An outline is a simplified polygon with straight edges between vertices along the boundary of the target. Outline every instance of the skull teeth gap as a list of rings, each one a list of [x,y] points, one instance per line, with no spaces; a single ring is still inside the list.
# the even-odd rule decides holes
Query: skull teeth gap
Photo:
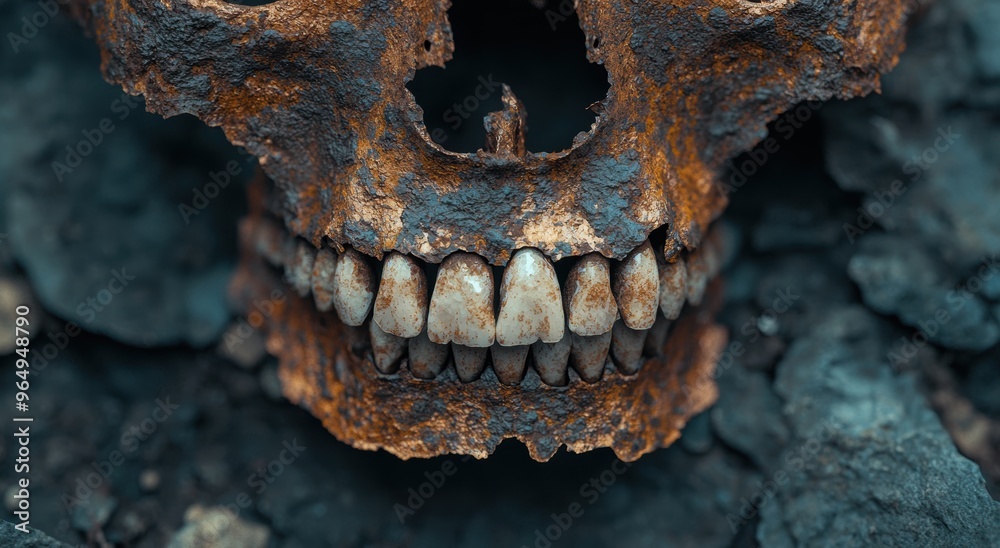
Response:
[[[526,108],[530,130],[526,132],[526,149],[533,152],[556,152],[571,148],[576,135],[590,130],[596,116],[588,107],[606,98],[610,87],[606,68],[587,60],[587,41],[571,2],[562,1],[540,2],[485,2],[474,0],[455,0],[448,13],[455,44],[455,55],[444,67],[429,67],[419,70],[407,86],[423,110],[425,126],[432,140],[450,152],[473,153],[483,148],[487,139],[483,121],[487,114],[502,110],[502,84],[507,84]]]

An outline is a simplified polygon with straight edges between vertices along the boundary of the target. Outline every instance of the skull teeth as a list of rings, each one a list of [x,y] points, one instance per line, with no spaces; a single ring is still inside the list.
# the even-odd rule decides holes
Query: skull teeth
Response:
[[[662,354],[671,322],[680,316],[686,302],[696,306],[702,301],[708,281],[718,273],[726,259],[727,237],[717,229],[710,231],[699,249],[666,263],[647,240],[618,264],[594,253],[571,263],[561,284],[553,263],[537,249],[527,248],[515,252],[496,285],[493,268],[475,253],[456,252],[444,260],[436,272],[415,258],[391,251],[384,259],[379,277],[367,257],[350,248],[338,253],[328,248],[317,250],[303,240],[288,238],[277,223],[269,221],[257,225],[254,242],[256,252],[276,267],[283,268],[289,285],[300,297],[311,295],[319,312],[334,312],[347,326],[360,327],[367,322],[374,366],[380,374],[395,375],[404,365],[416,379],[436,379],[453,364],[455,374],[462,383],[479,380],[490,362],[499,382],[515,386],[530,372],[547,385],[561,388],[576,379],[593,384],[609,374],[636,375],[651,356]]]

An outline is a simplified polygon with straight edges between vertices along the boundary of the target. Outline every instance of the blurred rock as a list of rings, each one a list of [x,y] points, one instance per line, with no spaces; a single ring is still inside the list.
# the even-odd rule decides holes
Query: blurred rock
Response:
[[[70,545],[58,541],[33,528],[29,528],[30,533],[26,534],[19,530],[15,529],[15,524],[8,522],[4,520],[0,520],[0,546],[7,548],[70,548]]]
[[[267,528],[261,525],[245,521],[234,513],[223,507],[214,507],[206,508],[196,504],[185,513],[185,525],[173,538],[167,547],[172,548],[264,548],[268,545],[270,534]]]

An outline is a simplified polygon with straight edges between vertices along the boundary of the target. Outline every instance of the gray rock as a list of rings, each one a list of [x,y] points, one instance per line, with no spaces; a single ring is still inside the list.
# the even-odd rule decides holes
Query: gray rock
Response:
[[[69,548],[70,545],[60,542],[35,529],[29,527],[29,533],[27,534],[15,528],[15,524],[9,522],[4,520],[0,520],[0,546],[7,548]]]

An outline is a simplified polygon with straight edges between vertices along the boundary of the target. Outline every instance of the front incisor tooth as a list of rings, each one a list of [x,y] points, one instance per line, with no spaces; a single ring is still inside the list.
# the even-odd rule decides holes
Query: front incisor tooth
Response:
[[[341,320],[348,326],[361,326],[370,312],[374,298],[374,280],[370,268],[362,255],[353,249],[347,249],[337,262],[334,278],[334,306]]]
[[[704,253],[702,249],[698,249],[689,254],[687,262],[687,301],[696,307],[701,304],[708,281],[708,266],[705,261]]]
[[[373,319],[385,332],[406,338],[416,337],[425,327],[428,307],[427,296],[427,282],[425,272],[414,259],[393,251],[385,261],[378,293],[374,305]]]
[[[443,261],[438,273],[428,312],[427,329],[430,340],[440,344],[451,342],[470,347],[489,348],[495,341],[494,293],[494,280],[492,270],[480,256],[474,254],[458,252],[451,255]]]
[[[299,296],[304,297],[308,296],[311,290],[311,281],[315,258],[315,248],[304,241],[299,240],[296,244],[295,252],[291,260],[285,267],[285,274],[288,281]]]
[[[650,330],[632,330],[622,322],[617,322],[613,328],[612,349],[613,360],[619,371],[627,375],[632,375],[638,372],[644,361],[642,355],[645,341]]]
[[[452,344],[452,350],[457,374],[460,380],[465,383],[472,382],[478,379],[484,371],[488,348],[477,348],[465,346],[457,344]]]
[[[494,344],[491,348],[494,372],[502,384],[511,385],[516,385],[520,383],[524,376],[526,371],[526,360],[530,346],[502,346],[499,344]]]
[[[527,346],[539,340],[552,344],[563,338],[565,331],[565,319],[559,285],[554,268],[545,256],[536,249],[527,248],[517,251],[505,269],[500,290],[500,310],[496,325],[496,341],[503,346]]]
[[[571,362],[573,367],[583,380],[588,383],[596,383],[602,378],[612,338],[612,331],[601,335],[590,337],[584,337],[574,334],[572,336]]]
[[[409,364],[411,372],[415,378],[427,380],[433,379],[445,369],[448,356],[448,345],[434,343],[429,340],[426,331],[409,340]]]
[[[687,268],[683,258],[678,258],[677,262],[659,265],[660,278],[659,297],[659,306],[665,318],[673,320],[679,317],[687,296]]]
[[[568,385],[568,365],[572,344],[571,336],[566,336],[556,343],[535,342],[531,347],[531,352],[534,359],[534,366],[542,381],[546,384],[559,387]]]
[[[632,329],[647,329],[652,326],[655,320],[659,297],[659,274],[655,254],[648,240],[631,252],[621,264],[615,274],[614,291],[623,321]]]
[[[317,309],[322,312],[328,312],[333,307],[334,295],[334,278],[337,261],[337,256],[332,250],[324,248],[319,251],[316,257],[311,277],[312,292]]]
[[[398,371],[401,360],[406,352],[407,344],[407,339],[402,338],[382,331],[375,322],[369,322],[370,326],[370,336],[376,369],[383,374],[392,374]]]
[[[611,287],[611,276],[609,262],[605,257],[595,253],[583,257],[570,271],[564,289],[564,302],[570,331],[582,336],[592,336],[604,334],[611,330],[618,316],[618,308]]]

